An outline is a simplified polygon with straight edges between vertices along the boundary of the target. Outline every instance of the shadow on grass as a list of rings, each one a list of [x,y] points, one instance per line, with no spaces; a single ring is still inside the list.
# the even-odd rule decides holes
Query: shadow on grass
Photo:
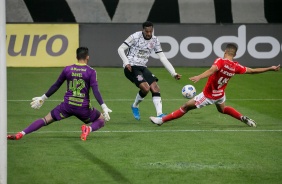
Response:
[[[98,165],[116,181],[118,181],[120,183],[132,183],[125,177],[117,170],[112,166],[109,164],[98,158],[92,153],[90,152],[82,146],[78,144],[75,144],[74,147],[77,151],[84,155],[89,161],[97,165]]]

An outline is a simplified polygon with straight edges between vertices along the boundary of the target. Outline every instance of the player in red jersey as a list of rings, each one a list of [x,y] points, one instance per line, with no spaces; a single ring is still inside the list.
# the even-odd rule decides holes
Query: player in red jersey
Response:
[[[214,62],[210,69],[207,70],[201,74],[190,78],[189,79],[195,83],[199,81],[200,79],[208,77],[208,80],[202,92],[187,102],[178,109],[171,113],[161,118],[159,117],[150,117],[150,119],[154,124],[161,125],[165,122],[180,118],[189,111],[197,108],[201,108],[208,105],[215,104],[219,112],[225,114],[229,115],[243,122],[251,127],[256,127],[256,122],[248,117],[243,115],[232,107],[225,105],[226,98],[225,93],[225,89],[227,85],[230,78],[236,74],[254,74],[261,73],[269,71],[277,71],[280,69],[280,65],[263,68],[251,68],[240,65],[239,63],[233,60],[236,54],[237,50],[237,46],[233,44],[228,44],[226,47],[223,58],[217,58]]]

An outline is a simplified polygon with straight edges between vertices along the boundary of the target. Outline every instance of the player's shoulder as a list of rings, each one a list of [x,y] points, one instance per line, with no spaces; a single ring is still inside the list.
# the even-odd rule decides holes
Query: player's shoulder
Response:
[[[153,34],[152,37],[153,39],[157,39],[157,36]]]
[[[152,38],[150,38],[154,41],[158,41],[158,37],[156,35],[152,35]]]
[[[88,65],[85,66],[90,70],[94,72],[96,72],[96,70],[92,67]]]
[[[223,62],[223,58],[217,57],[219,58],[217,58],[214,60],[214,64],[220,63]]]
[[[240,67],[246,67],[242,65],[237,61],[233,60],[234,61],[230,61],[234,64],[233,65]]]
[[[241,64],[237,61],[234,61],[232,62],[236,65],[240,65]]]
[[[142,36],[142,31],[138,31],[134,33],[131,35],[131,36],[135,38],[138,38]]]
[[[247,67],[241,64],[237,61],[233,61],[237,69],[241,69],[246,70]]]
[[[72,67],[73,69],[75,64],[71,64],[73,65],[68,65],[64,67],[65,72],[67,70],[72,70]]]
[[[87,70],[94,71],[96,70],[90,66],[86,64],[79,64],[75,63],[77,64],[73,64],[71,65],[65,66],[65,70],[78,70],[75,68],[83,68]]]

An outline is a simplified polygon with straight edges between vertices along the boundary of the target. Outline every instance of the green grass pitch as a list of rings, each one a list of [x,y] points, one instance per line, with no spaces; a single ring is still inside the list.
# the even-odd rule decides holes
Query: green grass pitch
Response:
[[[52,124],[26,136],[20,141],[8,141],[8,184],[66,184],[113,183],[154,184],[175,183],[179,184],[226,183],[234,184],[243,183],[253,184],[282,183],[282,75],[281,71],[277,72],[271,72],[255,75],[238,75],[232,78],[226,91],[227,100],[226,104],[235,108],[240,112],[255,120],[258,124],[257,128],[251,128],[231,117],[218,113],[214,105],[192,111],[179,119],[157,127],[149,121],[149,116],[156,115],[150,93],[140,105],[141,121],[136,121],[132,116],[130,106],[139,90],[124,77],[122,68],[96,68],[98,76],[100,90],[106,104],[114,111],[110,114],[111,120],[103,128],[96,132],[90,134],[86,142],[80,141],[80,127],[82,123],[74,117]],[[14,133],[22,130],[36,119],[43,117],[62,100],[66,88],[65,84],[38,110],[31,109],[29,103],[34,96],[42,96],[55,81],[63,68],[7,68],[8,120],[8,133]],[[187,79],[206,70],[208,68],[176,68],[178,73],[182,74],[182,79],[178,81],[174,80],[164,68],[151,68],[152,72],[158,77],[163,101],[163,112],[169,113],[178,108],[186,101],[181,94],[181,88],[186,84],[192,83]],[[206,78],[194,84],[198,92],[202,91]],[[101,110],[92,94],[93,100],[92,104]]]

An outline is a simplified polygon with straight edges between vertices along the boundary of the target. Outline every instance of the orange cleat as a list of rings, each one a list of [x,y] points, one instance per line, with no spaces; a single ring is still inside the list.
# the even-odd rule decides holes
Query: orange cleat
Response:
[[[10,140],[18,140],[22,138],[23,136],[24,135],[20,132],[16,133],[18,134],[7,135],[7,139]]]
[[[90,127],[85,125],[82,125],[81,128],[82,131],[81,138],[82,141],[86,141],[88,134],[89,136],[90,131]]]

